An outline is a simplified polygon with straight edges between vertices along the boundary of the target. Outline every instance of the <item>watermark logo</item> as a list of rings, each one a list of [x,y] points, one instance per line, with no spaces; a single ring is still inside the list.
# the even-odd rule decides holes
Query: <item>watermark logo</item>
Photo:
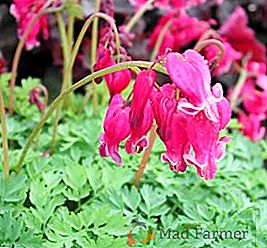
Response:
[[[138,227],[138,228],[142,228],[146,230],[147,231],[147,235],[146,235],[145,239],[141,240],[142,243],[146,245],[147,244],[149,244],[149,242],[155,239],[155,235],[151,227],[147,227],[147,225],[143,222],[139,221],[139,219],[138,218],[134,218],[133,220],[132,218],[131,225],[132,227],[130,231],[127,236],[128,236],[128,240],[127,244],[130,248],[131,246],[139,242],[137,240],[133,238],[132,233],[134,229]]]

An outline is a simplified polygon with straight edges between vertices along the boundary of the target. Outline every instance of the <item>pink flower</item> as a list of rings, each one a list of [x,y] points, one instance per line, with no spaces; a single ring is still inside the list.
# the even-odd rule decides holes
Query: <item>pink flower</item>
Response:
[[[113,96],[105,117],[104,124],[104,133],[101,134],[99,138],[101,142],[99,149],[101,157],[105,157],[110,156],[118,165],[122,165],[122,160],[119,154],[119,146],[120,142],[127,138],[130,134],[129,115],[130,107],[126,106],[125,105],[121,96],[118,94]]]
[[[195,5],[203,4],[207,0],[155,0],[154,5],[156,7],[160,9],[168,10],[184,8],[189,8]],[[148,0],[129,0],[131,4],[135,6],[135,10],[137,10],[143,6],[147,1]],[[151,6],[151,10],[153,8],[152,4]]]
[[[227,42],[222,41],[224,45],[225,50],[223,58],[220,62],[219,64],[214,71],[214,74],[218,76],[220,76],[225,73],[227,73],[230,69],[233,62],[238,60],[241,58],[242,54],[239,52],[238,52]],[[208,61],[212,61],[217,55],[219,51],[218,47],[211,45],[212,46],[208,46],[205,50],[205,57],[206,57]]]
[[[183,96],[184,96],[190,100],[184,99],[179,103],[178,108],[185,113],[191,115],[195,115],[204,109],[207,118],[213,121],[217,122],[219,118],[218,111],[216,103],[222,101],[223,95],[222,86],[218,83],[211,88],[211,78],[208,66],[206,62],[200,54],[193,50],[187,50],[184,54],[174,53],[168,53],[166,63],[167,70],[171,79],[181,92]]]
[[[40,98],[40,93],[38,89],[35,88],[31,90],[29,100],[31,104],[36,104],[38,109],[41,111],[43,111],[44,107],[44,106]]]
[[[243,101],[243,105],[246,111],[250,113],[259,114],[263,114],[267,112],[267,76],[264,74],[267,68],[263,66],[263,63],[259,63],[251,61],[250,61],[247,66],[248,73],[249,75],[242,90],[240,95],[244,99]]]
[[[117,72],[108,74],[104,77],[106,81],[111,97],[112,96],[116,95],[114,94],[119,94],[126,88],[127,88],[131,80],[131,74],[130,70],[126,69]],[[95,66],[95,69],[98,70],[104,69],[104,68],[112,66],[116,64],[112,59],[111,57],[111,53],[110,49],[105,48],[101,45],[100,45],[97,52],[98,56],[98,60]]]
[[[209,179],[213,179],[216,173],[217,169],[216,163],[222,159],[225,153],[226,143],[230,141],[230,138],[226,137],[219,138],[220,129],[221,131],[229,121],[231,116],[231,110],[229,102],[225,99],[220,103],[218,105],[220,116],[220,122],[218,123],[209,120],[203,112],[198,113],[197,115],[193,116],[188,120],[187,131],[188,137],[194,153],[194,155],[188,153],[184,155],[184,159],[185,159],[187,163],[195,165],[197,169],[199,176],[203,177],[207,180]]]
[[[11,4],[10,10],[11,14],[15,17],[18,25],[18,34],[20,38],[21,38],[23,34],[36,14],[42,9],[46,2],[47,1],[41,0],[42,1],[32,0],[14,0],[12,6]],[[49,34],[47,17],[42,15],[33,27],[30,33],[26,42],[26,47],[28,50],[32,49],[32,48],[40,45],[38,38],[39,33],[42,33],[42,35],[44,39],[48,39]]]
[[[131,105],[130,116],[129,120],[130,118],[131,135],[129,139],[126,144],[126,151],[129,153],[141,152],[148,144],[147,140],[146,135],[152,127],[153,121],[153,115],[151,107],[149,100],[151,93],[153,89],[153,85],[155,81],[155,72],[151,70],[144,70],[139,73],[136,79],[133,90],[133,97]]]
[[[181,13],[179,16],[172,12],[170,12],[163,16],[162,16],[159,22],[153,32],[151,36],[149,44],[149,48],[152,49],[155,45],[160,34],[164,26],[170,21],[171,24],[164,36],[164,38],[159,50],[159,55],[165,54],[166,48],[170,48],[174,51],[180,51],[182,47],[189,45],[193,41],[197,39],[209,28],[209,24],[204,21],[200,21],[196,18],[190,16],[185,13]]]
[[[175,98],[175,88],[171,85],[164,85],[161,91],[155,91],[152,96],[152,102],[153,110],[156,121],[158,127],[157,132],[160,138],[164,143],[166,148],[166,152],[161,156],[163,162],[168,162],[171,170],[173,170],[177,172],[181,171],[181,172],[185,171],[187,166],[183,157],[184,154],[189,152],[189,145],[186,128],[187,124],[187,120],[185,114],[177,110],[178,101]]]
[[[153,83],[154,85],[156,75],[154,71],[150,70],[142,70],[138,75],[135,82],[133,90],[133,99],[131,104],[130,119],[130,125],[132,129],[134,129],[138,127],[144,117],[144,110],[147,104],[153,89]]]
[[[147,134],[150,130],[152,126],[153,122],[153,113],[152,111],[150,102],[147,102],[144,109],[142,113],[143,116],[140,119],[137,126],[131,128],[131,134],[129,138],[126,143],[125,148],[128,154],[137,153],[139,153],[143,151],[148,145],[148,141],[146,136]]]
[[[257,141],[263,138],[266,132],[266,128],[262,127],[261,126],[261,121],[265,119],[266,119],[266,115],[264,114],[259,115],[252,113],[248,115],[244,114],[246,113],[241,112],[238,119],[242,126],[243,126],[242,129],[243,134],[247,136],[251,141]]]
[[[219,32],[231,45],[234,49],[240,52],[244,55],[248,54],[249,52],[252,53],[252,60],[259,62],[263,62],[266,63],[266,49],[264,45],[256,39],[255,34],[253,30],[247,26],[248,22],[248,18],[243,8],[238,7],[223,25],[219,30]]]

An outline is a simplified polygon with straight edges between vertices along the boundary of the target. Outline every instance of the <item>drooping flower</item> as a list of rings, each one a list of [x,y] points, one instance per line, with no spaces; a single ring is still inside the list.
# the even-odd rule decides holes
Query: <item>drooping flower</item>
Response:
[[[181,172],[185,171],[187,166],[183,157],[184,154],[189,152],[189,145],[186,128],[187,124],[186,116],[181,112],[179,112],[177,108],[178,102],[175,98],[175,88],[171,85],[164,85],[161,91],[157,91],[153,92],[152,97],[152,102],[153,110],[156,121],[158,127],[157,132],[160,138],[164,143],[166,148],[166,152],[162,154],[161,158],[163,162],[168,162],[171,170],[173,170],[177,172],[181,171]]]
[[[12,6],[11,4],[10,10],[11,14],[15,17],[18,25],[18,34],[20,38],[21,38],[23,34],[29,25],[30,23],[36,15],[43,7],[46,3],[46,1],[42,0],[41,1],[33,0],[14,0]],[[38,40],[38,36],[41,32],[42,34],[43,39],[48,39],[49,34],[48,27],[48,22],[47,17],[43,14],[37,21],[30,32],[26,42],[26,47],[28,50],[32,49],[32,48],[40,45],[40,42]]]
[[[231,140],[227,137],[219,138],[220,129],[221,131],[229,121],[231,116],[231,110],[229,102],[225,99],[218,104],[220,116],[220,122],[216,123],[212,121],[207,118],[203,111],[194,116],[191,116],[188,121],[191,123],[187,125],[187,132],[189,141],[193,149],[194,155],[190,154],[185,154],[184,157],[187,163],[195,165],[197,169],[199,176],[203,177],[207,180],[209,179],[213,179],[216,173],[217,169],[217,162],[223,158],[226,146],[226,143]]]
[[[40,91],[37,89],[35,88],[30,91],[30,95],[29,100],[31,104],[36,104],[38,109],[41,111],[45,110],[44,109],[44,105],[41,100],[40,97]]]
[[[197,39],[209,28],[209,24],[204,21],[200,21],[196,18],[190,16],[185,13],[178,15],[173,12],[170,12],[163,16],[162,16],[159,22],[153,32],[151,36],[149,44],[149,48],[152,49],[155,45],[159,36],[163,29],[166,24],[170,22],[171,24],[165,34],[161,45],[159,50],[158,55],[163,55],[168,47],[173,51],[180,52],[181,48],[187,46],[193,41]]]
[[[266,49],[264,45],[255,38],[255,33],[252,29],[247,26],[248,22],[248,18],[244,9],[238,6],[236,9],[228,19],[219,30],[219,32],[231,45],[234,49],[240,52],[244,55],[251,53],[253,61],[262,62],[266,63]]]
[[[138,125],[131,127],[131,134],[125,145],[125,148],[128,154],[137,153],[139,153],[143,151],[148,145],[147,134],[150,130],[152,126],[153,122],[153,114],[150,102],[147,102],[144,109],[142,114],[143,116],[139,120]],[[131,124],[131,119],[130,122]]]
[[[238,120],[242,126],[242,129],[241,129],[244,135],[248,137],[251,141],[257,141],[263,138],[266,132],[266,128],[262,127],[260,122],[267,118],[265,114],[258,115],[258,114],[251,113],[247,115],[243,112],[240,112]]]
[[[129,117],[130,107],[125,106],[122,96],[118,94],[113,96],[111,101],[105,117],[104,124],[104,133],[100,134],[99,138],[101,142],[99,149],[101,157],[105,157],[110,156],[118,165],[122,165],[122,160],[119,154],[119,146],[120,142],[128,137],[130,133]]]
[[[211,78],[208,66],[206,62],[200,54],[193,50],[187,50],[184,54],[174,53],[168,53],[166,63],[167,70],[171,79],[185,97],[190,100],[184,99],[179,103],[178,108],[185,113],[191,115],[195,115],[201,111],[204,110],[207,117],[211,120],[217,122],[219,118],[218,111],[216,103],[222,101],[223,95],[222,86],[218,83],[211,88]]]
[[[154,71],[150,70],[143,70],[138,74],[134,85],[133,92],[133,98],[131,104],[131,108],[129,117],[131,130],[131,135],[126,145],[126,149],[128,153],[141,152],[147,145],[147,140],[146,135],[151,128],[153,123],[153,115],[149,100],[153,87],[155,80],[156,75]]]
[[[104,77],[108,87],[111,96],[113,96],[116,94],[120,94],[129,84],[131,80],[131,74],[130,70],[126,69],[117,72],[108,74]],[[97,55],[98,59],[96,64],[95,67],[96,70],[100,70],[116,64],[112,58],[110,49],[105,48],[101,45],[100,45],[97,51]]]

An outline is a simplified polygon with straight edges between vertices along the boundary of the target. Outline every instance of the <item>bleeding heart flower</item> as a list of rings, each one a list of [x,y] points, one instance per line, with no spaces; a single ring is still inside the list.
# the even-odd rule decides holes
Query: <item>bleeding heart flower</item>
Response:
[[[222,26],[219,30],[219,33],[230,43],[233,48],[244,55],[251,53],[253,61],[262,62],[266,63],[266,49],[264,45],[256,39],[255,34],[253,30],[247,26],[248,22],[248,18],[246,13],[244,9],[238,6],[228,19]]]
[[[199,176],[203,177],[207,180],[209,179],[213,179],[216,173],[217,169],[216,163],[223,158],[225,150],[226,143],[230,141],[230,138],[224,137],[219,139],[219,135],[222,125],[209,120],[203,112],[201,112],[196,115],[191,117],[188,121],[190,124],[187,125],[187,132],[189,140],[193,150],[194,155],[188,153],[184,155],[184,159],[185,159],[187,163],[195,165],[197,169]],[[225,119],[225,117],[222,118]]]
[[[162,30],[167,23],[170,23],[170,27],[167,30],[165,34],[161,45],[159,51],[158,55],[162,55],[165,54],[166,49],[169,48],[173,51],[180,51],[182,47],[189,45],[193,41],[197,39],[209,28],[209,24],[204,21],[200,21],[196,18],[190,16],[185,13],[181,13],[180,16],[173,12],[170,12],[163,16],[162,16],[158,24],[154,30],[151,36],[149,44],[149,48],[152,49],[155,45]]]
[[[211,79],[210,72],[208,66],[206,62],[200,54],[193,50],[187,50],[184,54],[174,53],[168,53],[166,63],[167,70],[171,79],[181,92],[183,96],[187,97],[190,100],[184,99],[178,104],[178,109],[189,115],[195,115],[204,110],[207,117],[211,120],[216,122],[219,120],[219,116],[217,107],[216,103],[222,101],[223,97],[223,92],[221,84],[217,83],[211,88]]]
[[[261,121],[265,119],[266,119],[266,114],[256,115],[258,114],[251,113],[248,115],[247,115],[243,112],[241,112],[239,116],[238,120],[241,124],[243,126],[242,129],[243,134],[247,136],[251,141],[257,141],[263,138],[266,132],[266,128],[262,127],[261,126]]]
[[[36,104],[38,109],[41,111],[43,111],[44,107],[44,106],[40,98],[40,93],[38,89],[35,88],[30,91],[30,95],[29,100],[31,104]]]
[[[122,160],[119,154],[119,146],[120,142],[127,138],[130,134],[129,116],[130,108],[131,107],[125,106],[123,99],[121,95],[118,94],[113,96],[106,114],[104,122],[104,133],[101,134],[99,138],[101,142],[99,149],[101,157],[105,157],[110,156],[118,165],[122,165]]]
[[[131,129],[131,134],[129,138],[126,143],[125,147],[128,154],[137,153],[139,153],[143,151],[148,145],[148,141],[146,136],[150,129],[151,129],[153,122],[153,114],[150,102],[147,102],[145,107],[142,113],[142,118],[139,119],[138,125],[132,128]]]
[[[18,34],[20,38],[21,38],[23,34],[36,14],[42,9],[46,2],[47,1],[41,0],[42,1],[32,0],[14,0],[12,6],[11,4],[10,10],[11,14],[15,17],[18,24]],[[47,17],[43,14],[38,20],[33,27],[27,39],[26,44],[26,49],[28,50],[32,49],[32,48],[40,45],[38,38],[39,33],[41,32],[44,39],[48,39],[49,34],[48,27],[48,22]]]
[[[166,151],[162,156],[162,162],[168,162],[171,170],[173,170],[177,172],[181,171],[185,171],[187,167],[183,157],[184,153],[189,153],[189,146],[187,134],[186,130],[187,122],[185,114],[177,110],[178,102],[175,98],[175,88],[171,85],[164,85],[161,91],[154,91],[152,95],[152,105],[154,114],[158,128],[157,131],[158,135],[165,145]]]
[[[147,104],[149,100],[155,81],[156,75],[154,71],[150,70],[143,70],[138,74],[134,85],[133,92],[133,97],[131,105],[130,118],[130,125],[132,129],[136,129],[141,122],[142,124],[142,121],[144,117],[144,111]]]
[[[131,103],[130,118],[131,135],[129,139],[126,144],[126,152],[131,153],[141,152],[147,146],[148,142],[146,136],[152,126],[153,122],[153,115],[151,106],[149,101],[151,93],[153,89],[153,85],[155,81],[155,72],[151,70],[145,70],[140,72],[137,76],[134,86],[133,91],[133,98]]]
[[[126,69],[117,72],[108,74],[109,75],[104,76],[111,96],[114,96],[115,94],[119,94],[126,88],[127,88],[131,80],[131,74],[130,70]],[[95,66],[95,70],[100,70],[110,66],[116,65],[114,64],[116,63],[112,60],[111,53],[110,49],[105,48],[101,45],[100,45],[97,51],[97,55],[98,59],[96,64]]]

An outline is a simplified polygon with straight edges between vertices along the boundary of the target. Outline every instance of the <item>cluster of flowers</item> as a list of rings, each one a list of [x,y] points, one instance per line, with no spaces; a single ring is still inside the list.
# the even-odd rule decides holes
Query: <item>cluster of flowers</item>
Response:
[[[27,28],[31,22],[35,17],[47,4],[53,6],[58,6],[61,2],[61,0],[50,1],[44,0],[13,0],[13,4],[11,5],[10,10],[11,14],[15,17],[18,25],[18,36],[21,38]],[[35,47],[41,45],[37,38],[41,32],[43,39],[48,39],[49,35],[49,29],[48,20],[46,15],[42,15],[36,22],[32,28],[29,34],[26,42],[26,46],[27,50],[29,50]]]
[[[254,142],[263,138],[266,132],[265,128],[261,126],[261,122],[266,119],[267,109],[267,94],[266,57],[266,47],[256,39],[254,31],[247,26],[248,20],[246,13],[241,7],[238,7],[220,29],[218,30],[219,38],[224,44],[225,48],[225,54],[223,60],[215,71],[216,75],[219,76],[230,71],[231,64],[235,64],[235,70],[240,73],[240,69],[247,70],[247,75],[243,86],[238,97],[241,110],[238,111],[238,119],[242,127],[242,132]],[[245,61],[245,68],[240,68]],[[206,57],[212,56],[212,52],[210,48],[210,55]]]
[[[166,11],[155,28],[151,36],[149,43],[149,48],[152,49],[155,45],[161,32],[165,32],[163,40],[158,53],[160,55],[164,54],[167,48],[179,52],[193,42],[199,39],[207,39],[211,37],[220,40],[224,46],[224,55],[222,60],[213,73],[218,77],[231,71],[232,74],[239,73],[245,57],[247,76],[246,81],[238,97],[240,110],[238,112],[238,119],[242,127],[242,132],[253,141],[256,141],[263,138],[266,133],[265,129],[261,124],[263,120],[266,120],[267,115],[267,89],[266,62],[266,49],[264,45],[256,39],[254,31],[246,25],[249,23],[245,10],[238,6],[232,14],[218,30],[212,30],[211,26],[215,20],[202,21],[187,14],[185,10],[191,6],[204,3],[206,1],[173,1],[169,0],[161,1],[159,0],[155,2],[155,7],[162,8]],[[218,47],[210,45],[202,52],[206,59],[211,63],[218,54]],[[144,1],[133,0],[132,2],[138,9],[144,2]],[[222,1],[217,1],[217,3],[222,3]],[[168,25],[166,30],[163,28]]]
[[[119,146],[122,141],[126,139],[125,147],[126,151],[130,154],[142,152],[148,143],[146,135],[152,127],[154,119],[156,123],[158,135],[166,147],[166,151],[162,156],[162,161],[169,163],[170,169],[177,172],[186,170],[187,164],[195,165],[199,176],[209,179],[214,178],[216,171],[216,162],[222,158],[224,153],[226,144],[230,139],[227,137],[219,137],[221,130],[225,128],[231,117],[231,108],[227,99],[223,97],[223,93],[221,85],[217,84],[211,87],[211,80],[209,68],[203,57],[197,52],[193,50],[187,50],[184,54],[174,53],[169,53],[166,57],[166,67],[173,84],[166,84],[161,88],[157,87],[155,73],[152,69],[144,70],[139,73],[133,87],[133,95],[131,101],[125,101],[120,94],[113,95],[104,120],[104,132],[100,136],[101,145],[99,149],[102,157],[110,156],[119,166],[123,163],[119,154]],[[116,84],[121,84],[118,80]]]

